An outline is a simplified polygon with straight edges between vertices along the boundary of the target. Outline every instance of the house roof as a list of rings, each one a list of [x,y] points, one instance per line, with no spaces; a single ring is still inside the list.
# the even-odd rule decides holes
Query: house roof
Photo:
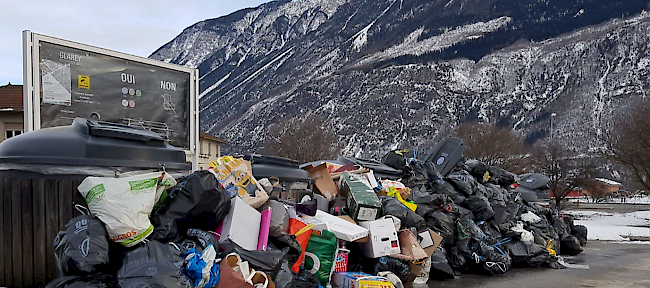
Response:
[[[199,137],[200,135],[200,139],[201,138],[217,142],[221,144],[226,144],[228,143],[224,140],[216,137],[210,134],[204,132],[200,132]]]
[[[603,178],[595,178],[595,180],[597,180],[611,186],[622,186],[622,184],[618,182],[609,179]]]
[[[0,111],[5,112],[23,112],[23,85],[13,85],[10,83],[0,87]]]

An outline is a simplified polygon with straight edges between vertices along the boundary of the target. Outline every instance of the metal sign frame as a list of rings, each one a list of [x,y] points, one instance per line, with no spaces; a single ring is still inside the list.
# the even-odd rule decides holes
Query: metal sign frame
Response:
[[[40,92],[41,88],[39,79],[40,71],[39,67],[40,43],[44,42],[89,52],[110,57],[112,57],[158,68],[162,68],[189,74],[189,132],[189,143],[190,149],[184,151],[192,157],[192,170],[198,170],[198,155],[197,150],[199,143],[199,131],[198,94],[199,70],[156,60],[137,56],[97,47],[61,39],[34,33],[26,29],[23,33],[23,90],[24,112],[24,131],[27,132],[41,129],[41,105]]]

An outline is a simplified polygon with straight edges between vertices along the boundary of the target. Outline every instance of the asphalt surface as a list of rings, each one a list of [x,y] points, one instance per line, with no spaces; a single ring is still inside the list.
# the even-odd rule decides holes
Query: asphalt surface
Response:
[[[444,288],[469,288],[473,287],[490,288],[531,288],[538,287],[542,288],[575,287],[650,287],[650,244],[621,244],[608,242],[590,241],[584,248],[585,252],[573,257],[563,257],[571,264],[590,265],[589,269],[563,269],[559,270],[544,268],[513,268],[504,275],[498,276],[491,276],[463,274],[452,280],[438,281],[428,281],[428,287]],[[423,285],[418,285],[414,288],[427,287]]]

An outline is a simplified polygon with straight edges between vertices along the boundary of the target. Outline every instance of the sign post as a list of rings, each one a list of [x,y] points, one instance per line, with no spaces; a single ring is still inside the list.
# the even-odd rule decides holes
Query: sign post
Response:
[[[112,122],[148,130],[164,135],[170,144],[183,149],[192,157],[193,169],[197,170],[198,122],[198,69],[195,69],[82,44],[24,31],[23,36],[24,60],[24,74],[25,132],[37,130],[41,128],[70,125],[75,117]]]

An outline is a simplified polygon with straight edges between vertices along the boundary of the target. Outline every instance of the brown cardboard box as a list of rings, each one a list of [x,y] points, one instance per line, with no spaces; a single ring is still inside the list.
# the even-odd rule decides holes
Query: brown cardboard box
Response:
[[[444,238],[437,233],[430,229],[429,230],[417,234],[423,238],[423,239],[420,243],[427,255],[431,257]],[[412,282],[422,269],[422,261],[411,261],[410,264],[411,271],[409,277],[409,282],[405,283],[405,287],[412,287]]]
[[[328,172],[327,164],[323,163],[323,164],[316,166],[317,167],[310,166],[303,168],[308,171],[313,179],[315,179],[315,185],[317,189],[326,199],[330,201],[336,197],[338,193],[337,187],[332,178],[329,171]]]
[[[392,257],[409,261],[416,261],[424,259],[428,257],[426,251],[422,248],[415,235],[409,230],[402,230],[398,232],[398,237],[401,250],[400,254],[389,255]]]

